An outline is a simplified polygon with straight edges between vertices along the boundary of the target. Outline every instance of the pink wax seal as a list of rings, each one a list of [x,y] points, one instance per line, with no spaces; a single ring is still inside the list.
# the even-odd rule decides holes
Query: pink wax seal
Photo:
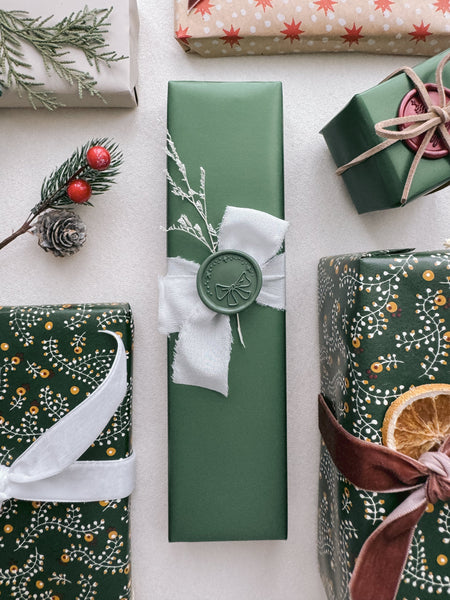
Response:
[[[413,88],[402,100],[399,110],[398,116],[400,117],[426,113],[427,109],[417,90]],[[441,134],[437,131],[431,139],[424,152],[424,157],[432,159],[437,159],[447,156],[449,152],[442,138]],[[439,106],[439,94],[436,84],[428,83],[425,86],[429,94],[433,104]],[[403,140],[408,147],[415,152],[418,150],[425,134],[412,138]],[[445,88],[445,91],[447,104],[450,103],[450,89]],[[408,125],[399,125],[399,129],[405,129]],[[445,125],[450,133],[450,123]]]

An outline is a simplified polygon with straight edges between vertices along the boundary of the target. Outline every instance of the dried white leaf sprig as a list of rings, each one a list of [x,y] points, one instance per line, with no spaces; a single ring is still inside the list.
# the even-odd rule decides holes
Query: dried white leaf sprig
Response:
[[[170,133],[167,133],[167,141],[166,152],[167,156],[173,160],[176,165],[181,176],[182,184],[177,184],[168,171],[166,171],[166,176],[170,186],[171,193],[176,196],[192,205],[201,219],[201,223],[192,223],[186,214],[181,214],[176,223],[169,226],[165,231],[178,231],[183,232],[195,238],[207,247],[211,253],[216,253],[218,244],[218,235],[216,230],[208,220],[205,188],[206,182],[205,170],[200,166],[200,187],[198,192],[191,187],[187,174],[186,166],[181,160],[171,137]]]

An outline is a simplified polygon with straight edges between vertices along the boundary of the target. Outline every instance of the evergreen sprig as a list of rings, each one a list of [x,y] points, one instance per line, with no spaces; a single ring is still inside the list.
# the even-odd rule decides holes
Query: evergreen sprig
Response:
[[[31,213],[36,215],[48,208],[61,208],[74,204],[67,194],[67,183],[82,174],[84,180],[90,184],[92,191],[92,195],[98,195],[110,189],[120,171],[120,167],[123,161],[123,155],[117,144],[107,138],[94,138],[79,148],[75,150],[71,157],[54,170],[43,182],[41,189],[41,201],[32,209]],[[90,168],[86,161],[86,155],[89,149],[94,146],[102,146],[108,150],[111,156],[111,163],[107,170],[101,171]],[[91,205],[90,201],[85,203]]]
[[[117,144],[109,138],[94,138],[73,152],[73,154],[49,175],[44,179],[41,189],[41,200],[32,209],[28,217],[21,227],[9,236],[0,242],[0,250],[21,235],[31,230],[34,222],[37,217],[49,209],[73,208],[76,204],[68,197],[67,188],[70,183],[81,176],[91,187],[92,195],[98,195],[109,190],[115,181],[123,161],[123,155]],[[97,170],[90,167],[86,159],[88,150],[95,146],[101,146],[110,152],[111,162],[106,170]],[[89,201],[83,204],[93,206]]]
[[[109,17],[113,9],[90,9],[86,6],[83,10],[74,13],[53,24],[49,23],[54,16],[31,18],[28,12],[16,10],[10,11],[0,10],[0,87],[7,88],[15,86],[20,96],[26,95],[34,109],[40,105],[52,111],[63,105],[52,92],[43,90],[44,84],[36,81],[35,77],[29,72],[33,67],[23,59],[22,43],[30,45],[39,53],[47,72],[52,72],[73,86],[77,86],[80,99],[85,93],[104,99],[96,88],[97,82],[91,73],[74,68],[75,61],[70,56],[70,48],[78,49],[83,53],[90,67],[95,67],[98,72],[102,64],[110,67],[112,63],[126,58],[109,49],[105,38],[110,26]]]

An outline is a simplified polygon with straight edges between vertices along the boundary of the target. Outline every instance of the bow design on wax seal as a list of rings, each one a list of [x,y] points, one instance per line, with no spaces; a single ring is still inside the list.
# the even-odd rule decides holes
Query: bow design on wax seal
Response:
[[[225,304],[223,312],[216,312],[207,306],[199,295],[198,284],[199,264],[179,257],[168,259],[168,271],[166,276],[160,279],[159,330],[165,334],[179,333],[175,348],[173,363],[173,382],[203,387],[217,391],[227,397],[228,391],[228,367],[231,355],[232,337],[230,319],[227,308],[232,308],[242,301],[248,301],[251,295],[253,269],[241,255],[256,263],[256,268],[261,271],[262,285],[256,299],[258,304],[281,310],[285,308],[285,255],[278,253],[284,241],[288,223],[267,213],[249,208],[227,207],[218,234],[217,252],[212,254],[210,258],[213,262],[226,254],[225,260],[233,260],[233,253],[237,254],[238,274],[227,283],[220,279],[214,284],[208,285],[212,279],[211,272],[205,271],[206,293]]]
[[[322,396],[319,396],[319,426],[325,444],[338,470],[352,483],[358,488],[375,492],[384,492],[393,493],[411,491],[410,495],[384,520],[365,542],[357,559],[350,581],[350,591],[352,600],[394,600],[397,595],[403,569],[406,562],[415,529],[429,503],[434,504],[439,500],[444,502],[450,500],[450,437],[447,437],[438,452],[426,452],[417,460],[389,448],[370,442],[366,442],[353,436],[338,423]]]
[[[407,176],[402,195],[401,204],[406,204],[414,177],[418,166],[427,151],[427,147],[435,135],[439,134],[445,149],[450,153],[450,134],[447,128],[450,122],[450,104],[448,94],[443,82],[443,69],[450,60],[450,52],[440,62],[436,71],[436,84],[425,84],[415,72],[414,70],[406,66],[397,70],[387,77],[385,81],[401,73],[406,74],[413,83],[421,102],[415,114],[410,114],[381,121],[375,125],[375,131],[381,137],[386,138],[383,142],[371,148],[337,169],[336,173],[340,175],[352,167],[357,165],[394,144],[400,140],[405,141],[412,141],[419,136],[424,136],[417,146],[416,152]],[[437,93],[437,105],[434,101],[429,89],[433,89],[433,96]]]
[[[80,404],[57,422],[40,436],[8,467],[0,465],[0,504],[11,498],[32,501],[65,502],[85,502],[127,497],[134,488],[134,453],[124,459],[105,461],[78,461],[79,457],[88,449],[106,426],[123,400],[127,389],[126,351],[119,335],[108,331],[101,331],[114,337],[117,342],[117,352],[111,369],[104,381]]]
[[[227,303],[230,308],[238,305],[239,297],[244,300],[248,300],[251,295],[251,291],[246,288],[251,288],[251,282],[246,273],[244,271],[237,280],[230,285],[225,285],[218,283],[216,285],[216,295],[219,300],[227,299]]]

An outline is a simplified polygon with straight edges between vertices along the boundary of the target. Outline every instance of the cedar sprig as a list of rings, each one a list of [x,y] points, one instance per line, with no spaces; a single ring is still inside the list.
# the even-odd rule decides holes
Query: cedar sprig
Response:
[[[24,61],[22,43],[31,45],[40,55],[47,72],[53,72],[60,78],[77,87],[80,99],[84,93],[104,99],[96,88],[97,82],[91,74],[74,67],[75,61],[71,58],[69,47],[82,51],[89,65],[99,71],[101,64],[111,67],[111,63],[127,58],[109,49],[105,38],[110,26],[109,17],[113,9],[90,9],[86,6],[83,10],[74,13],[53,24],[49,23],[54,16],[31,18],[28,12],[15,10],[11,11],[0,10],[0,86],[4,88],[15,86],[20,96],[25,94],[34,109],[40,105],[52,110],[64,105],[50,92],[42,90],[44,84],[37,82],[31,72],[32,66]]]
[[[81,175],[86,182],[91,186],[92,195],[98,195],[109,190],[115,181],[123,161],[123,155],[117,144],[109,138],[94,138],[79,148],[44,180],[41,189],[41,200],[32,208],[28,217],[19,229],[0,242],[0,250],[21,235],[31,230],[34,222],[37,217],[49,209],[71,208],[75,206],[74,202],[70,199],[67,193],[67,186]],[[110,153],[111,161],[107,169],[102,171],[91,168],[88,163],[86,158],[88,150],[95,146],[103,146]],[[90,202],[83,203],[92,206]]]

